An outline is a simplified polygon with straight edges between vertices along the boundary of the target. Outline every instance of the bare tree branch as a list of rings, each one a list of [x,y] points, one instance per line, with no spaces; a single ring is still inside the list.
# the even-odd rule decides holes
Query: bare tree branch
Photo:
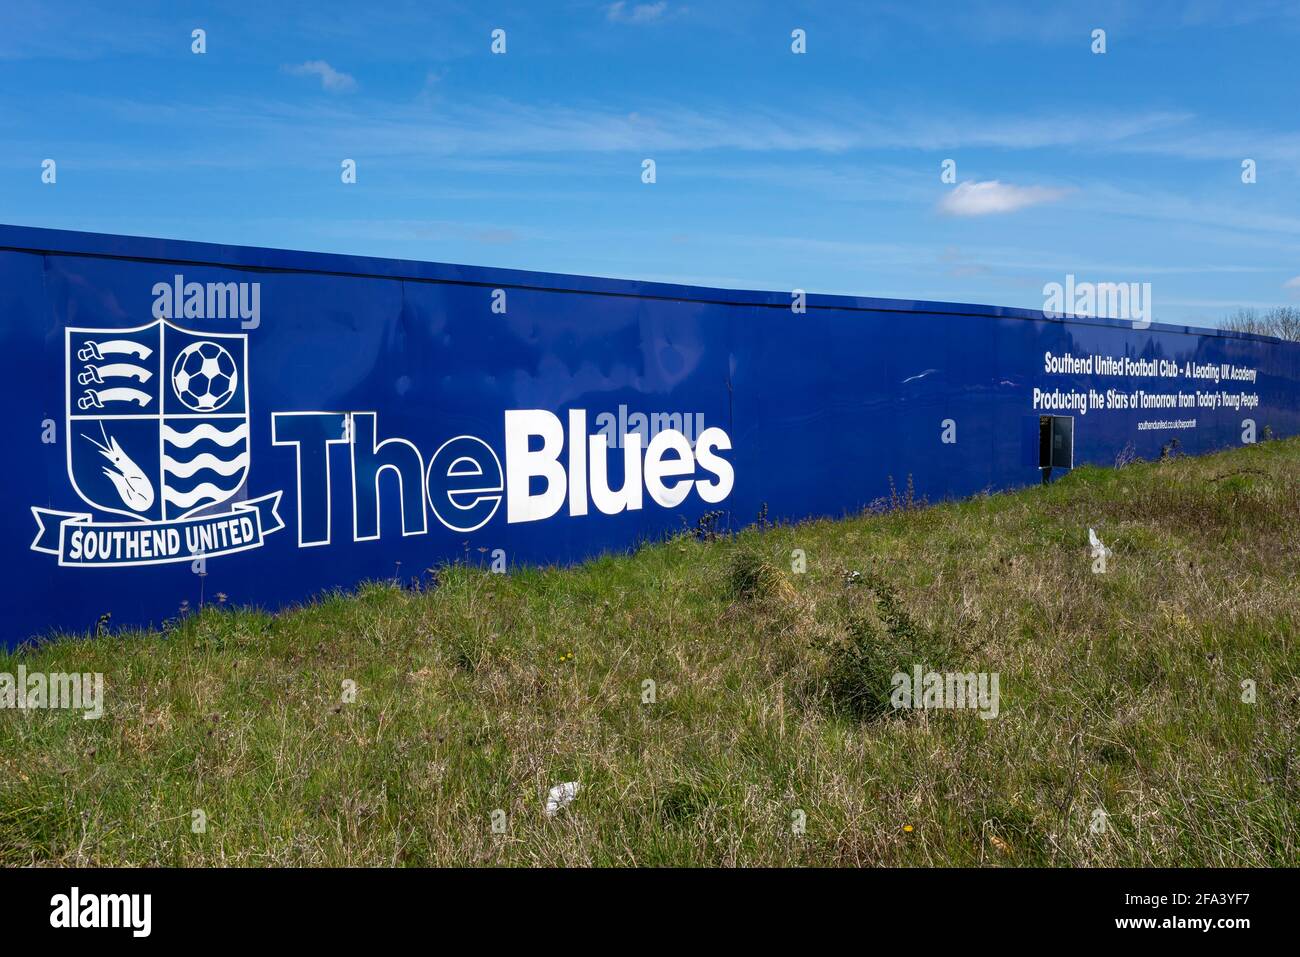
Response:
[[[1266,335],[1289,341],[1300,341],[1300,308],[1286,306],[1270,308],[1262,312],[1252,308],[1242,308],[1228,316],[1221,322],[1220,327],[1226,330]]]

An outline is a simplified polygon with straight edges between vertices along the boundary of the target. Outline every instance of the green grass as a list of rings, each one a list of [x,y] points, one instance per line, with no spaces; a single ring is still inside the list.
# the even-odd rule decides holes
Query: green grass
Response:
[[[1300,440],[1289,439],[1197,459],[1075,471],[1046,488],[698,541],[692,534],[568,570],[441,569],[437,587],[417,592],[378,582],[282,615],[209,608],[160,633],[57,640],[0,657],[0,670],[104,672],[107,702],[101,721],[57,711],[0,711],[0,863],[114,865],[1295,865],[1300,859]],[[973,711],[898,711],[882,703],[892,670],[915,662],[938,671],[999,672],[1000,716],[984,721]],[[553,820],[541,813],[547,788],[570,779],[583,784],[576,801]],[[1089,524],[1113,550],[1106,574],[1093,574],[1086,545]],[[806,574],[791,572],[792,550],[806,552]],[[493,810],[506,812],[507,833],[492,833]],[[1256,703],[1240,700],[1244,679],[1257,683]],[[1096,808],[1109,815],[1103,834],[1089,828]],[[192,833],[192,810],[205,811],[207,831]],[[345,680],[359,688],[354,704],[341,701]],[[655,681],[655,703],[643,703],[644,681]],[[794,812],[806,815],[806,833],[794,834]]]

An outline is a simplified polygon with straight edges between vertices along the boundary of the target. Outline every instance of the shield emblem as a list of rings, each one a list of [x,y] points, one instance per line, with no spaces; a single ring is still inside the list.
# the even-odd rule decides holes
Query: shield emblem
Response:
[[[240,493],[249,466],[247,335],[197,332],[160,320],[134,328],[67,328],[66,337],[67,432],[68,472],[73,488],[82,499],[98,510],[148,522],[175,520],[206,512]]]

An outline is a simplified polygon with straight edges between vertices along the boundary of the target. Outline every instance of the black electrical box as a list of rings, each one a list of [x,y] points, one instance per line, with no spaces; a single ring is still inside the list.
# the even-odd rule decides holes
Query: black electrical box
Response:
[[[1039,467],[1046,469],[1060,468],[1067,469],[1073,468],[1073,454],[1074,420],[1072,416],[1060,416],[1042,415],[1039,420]]]

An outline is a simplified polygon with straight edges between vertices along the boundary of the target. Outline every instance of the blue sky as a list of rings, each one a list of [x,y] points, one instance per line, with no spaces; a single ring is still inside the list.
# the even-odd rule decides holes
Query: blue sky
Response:
[[[0,12],[0,222],[736,287],[978,302],[1041,308],[1045,282],[1150,281],[1156,321],[1211,325],[1238,306],[1300,305],[1300,87],[1293,67],[1300,40],[1300,3],[873,3],[655,2],[277,3],[5,4]],[[192,29],[207,30],[207,54],[190,53]],[[340,183],[340,161],[357,161],[357,184]],[[41,184],[41,161],[57,160],[57,184]],[[807,31],[807,54],[791,53],[792,29]],[[491,30],[506,30],[506,54],[491,54]],[[1241,183],[1241,161],[1256,160],[1257,183]],[[956,160],[956,186],[940,181],[943,160]],[[641,183],[644,158],[656,160],[657,183]],[[1106,54],[1090,52],[1095,28],[1106,30]]]

